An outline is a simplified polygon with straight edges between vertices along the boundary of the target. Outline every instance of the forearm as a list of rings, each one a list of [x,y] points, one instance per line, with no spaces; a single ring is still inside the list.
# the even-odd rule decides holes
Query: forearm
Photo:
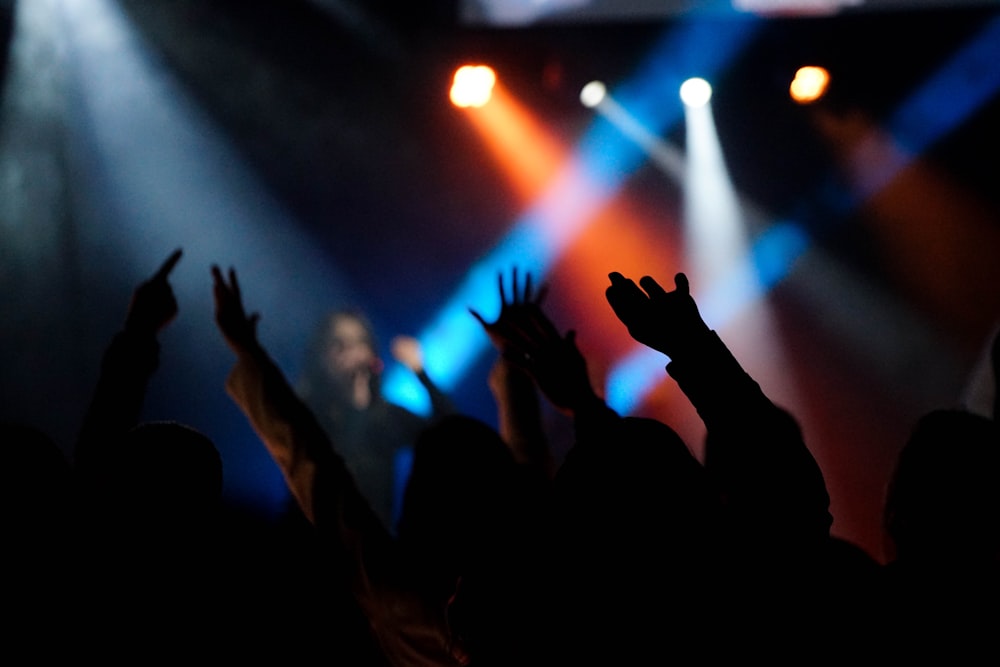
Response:
[[[431,412],[434,417],[455,413],[456,409],[454,404],[450,397],[433,382],[425,370],[421,370],[415,374],[418,380],[427,392],[431,402]]]
[[[308,408],[295,393],[282,373],[262,348],[256,346],[240,354],[226,381],[226,391],[244,413],[282,473],[290,491],[305,515],[313,524],[325,529],[343,530],[357,523],[365,524],[374,517],[364,501],[342,459],[336,454],[326,434]],[[353,516],[345,516],[344,511],[349,509]]]
[[[800,427],[794,416],[773,403],[750,375],[746,373],[718,336],[712,332],[684,355],[670,362],[667,369],[697,410],[707,429],[706,465],[726,489],[731,505],[738,509],[758,534],[817,535],[828,529],[830,521],[828,511],[829,499],[821,470],[807,447]]]
[[[130,331],[122,331],[115,335],[102,357],[99,376],[89,405],[78,434],[74,457],[78,465],[87,466],[96,459],[109,455],[108,448],[112,446],[114,440],[121,437],[139,422],[149,382],[158,365],[159,353],[159,344],[154,336],[144,336]]]
[[[261,348],[257,347],[240,355],[226,382],[227,392],[249,419],[250,423],[281,470],[288,486],[305,515],[321,532],[323,544],[341,552],[347,581],[360,607],[369,619],[390,664],[451,665],[445,629],[427,609],[425,601],[401,584],[396,552],[390,536],[359,491],[348,470],[314,417],[293,391],[283,375]]]
[[[554,463],[542,419],[540,397],[531,377],[514,369],[510,369],[496,381],[496,385],[491,384],[498,409],[498,431],[518,462],[539,469],[549,477],[554,471]]]
[[[699,337],[672,358],[665,368],[690,401],[709,430],[732,428],[735,418],[741,421],[759,414],[776,409],[759,385],[742,367],[715,331],[707,331],[705,335]]]

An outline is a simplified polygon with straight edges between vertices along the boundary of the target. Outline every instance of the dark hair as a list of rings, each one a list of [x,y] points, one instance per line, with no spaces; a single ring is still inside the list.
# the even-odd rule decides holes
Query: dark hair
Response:
[[[513,456],[495,429],[478,419],[466,415],[452,414],[431,423],[421,431],[414,446],[413,463],[405,492],[398,530],[401,539],[421,550],[445,548],[454,554],[461,551],[494,529],[498,518],[509,505],[515,465]]]
[[[886,532],[898,556],[935,553],[941,555],[944,550],[975,549],[996,549],[1000,544],[1000,488],[996,483],[1000,470],[1000,428],[990,418],[960,409],[937,409],[918,419],[906,443],[900,452],[887,489],[883,519]]]
[[[405,493],[398,529],[399,538],[421,571],[422,581],[433,581],[431,594],[439,598],[449,595],[447,617],[452,640],[471,656],[474,664],[524,664],[522,659],[497,659],[509,655],[523,656],[525,642],[530,643],[530,598],[538,592],[530,584],[539,559],[536,525],[542,525],[543,510],[529,480],[496,430],[484,422],[469,416],[451,413],[426,427],[416,441],[411,475]]]
[[[337,395],[325,364],[325,358],[329,344],[330,333],[333,323],[339,319],[351,319],[357,321],[364,329],[369,346],[375,354],[379,354],[379,342],[373,324],[369,318],[360,308],[351,306],[338,308],[327,313],[315,326],[306,346],[302,374],[297,386],[298,393],[309,403],[315,407],[315,403],[327,401],[329,397]],[[372,373],[370,383],[372,397],[379,397],[381,390],[381,376],[377,373]]]
[[[70,462],[58,445],[47,433],[32,425],[4,420],[0,425],[0,454],[2,461],[0,468],[0,487],[7,524],[12,513],[28,520],[52,520],[67,511],[72,487],[72,470]]]
[[[152,421],[137,425],[126,434],[122,450],[122,463],[137,474],[137,488],[171,496],[175,499],[187,499],[195,503],[211,503],[221,498],[223,486],[223,466],[220,454],[212,440],[202,432],[188,425],[173,421]]]

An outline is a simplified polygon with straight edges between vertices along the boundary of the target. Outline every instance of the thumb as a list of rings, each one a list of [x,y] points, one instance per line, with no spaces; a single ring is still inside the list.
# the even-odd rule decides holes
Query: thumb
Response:
[[[687,276],[682,271],[676,274],[674,280],[677,291],[685,295],[690,293],[689,282]]]
[[[479,312],[469,306],[468,310],[476,319],[482,326],[486,327],[487,325],[485,320]]]

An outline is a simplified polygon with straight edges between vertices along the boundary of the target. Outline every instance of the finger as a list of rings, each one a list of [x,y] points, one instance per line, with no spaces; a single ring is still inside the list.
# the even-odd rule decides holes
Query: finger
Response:
[[[645,300],[648,296],[630,279],[625,277],[619,273],[615,272],[608,275],[612,282],[605,290],[605,296],[608,301],[617,312],[619,307]]]
[[[468,310],[484,328],[488,328],[488,324],[478,311],[475,310],[470,307]]]
[[[169,275],[180,259],[182,255],[182,249],[178,248],[170,255],[153,276],[153,280],[166,280]]]
[[[512,267],[512,281],[511,285],[512,295],[512,303],[517,304],[522,301],[521,290],[519,289],[518,270],[516,265]]]
[[[533,303],[540,306],[544,300],[548,293],[549,287],[547,284],[542,284],[539,288],[537,293],[534,298]]]
[[[528,355],[521,349],[513,345],[508,344],[499,351],[500,356],[506,361],[514,367],[524,369],[525,360]]]
[[[633,321],[637,316],[645,310],[649,301],[649,296],[630,279],[624,279],[609,286],[605,290],[606,299],[618,319],[627,325]]]
[[[640,295],[645,299],[645,295],[633,279],[626,277],[619,273],[613,273],[608,275],[612,282],[606,291],[615,293],[628,295],[634,298]]]
[[[233,294],[237,300],[241,300],[241,292],[236,273],[235,268],[231,267],[229,270],[230,288]]]
[[[677,291],[683,294],[689,294],[690,292],[689,282],[687,276],[682,272],[678,272],[675,276],[674,280]]]
[[[211,272],[213,283],[213,291],[217,299],[220,295],[224,285],[224,280],[220,268],[216,265],[211,265]]]
[[[532,274],[529,272],[525,272],[525,282],[524,286],[522,302],[526,303],[532,301]]]
[[[501,306],[506,305],[506,294],[504,284],[504,277],[503,272],[498,272],[498,283]]]
[[[645,276],[640,279],[640,285],[646,292],[650,298],[655,299],[664,297],[667,293],[659,283],[653,278],[649,276]]]

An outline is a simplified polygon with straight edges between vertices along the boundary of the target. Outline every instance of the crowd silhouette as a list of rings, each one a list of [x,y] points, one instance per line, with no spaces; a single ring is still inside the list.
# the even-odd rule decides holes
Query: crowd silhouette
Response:
[[[237,512],[223,501],[223,460],[213,441],[192,424],[140,420],[149,381],[159,366],[159,335],[180,313],[169,279],[183,252],[178,248],[132,294],[121,330],[108,343],[74,450],[67,457],[39,425],[5,422],[2,439],[12,637],[40,651],[136,660],[188,657],[259,658],[271,651],[285,663],[323,661],[360,667],[627,664],[768,660],[773,663],[969,655],[986,664],[994,660],[1000,581],[1000,432],[994,416],[945,405],[918,418],[886,483],[884,559],[832,533],[829,490],[795,415],[771,400],[700,313],[684,273],[676,273],[670,290],[649,275],[636,280],[612,271],[604,297],[633,340],[664,355],[664,373],[679,387],[706,426],[702,459],[668,423],[616,413],[594,386],[574,330],[560,331],[546,312],[547,289],[525,273],[497,274],[501,309],[493,321],[470,309],[496,353],[487,381],[496,403],[496,426],[459,411],[440,393],[435,418],[406,426],[414,458],[399,508],[391,511],[352,457],[365,447],[321,408],[318,374],[295,386],[257,337],[259,314],[246,308],[236,268],[210,267],[216,327],[235,358],[223,387],[280,470],[302,521],[276,526]],[[377,382],[379,359],[363,315],[340,313],[325,324],[330,335],[337,317],[350,318],[364,371],[351,384],[384,411],[370,423],[392,430]],[[541,417],[546,404],[571,419],[574,439],[564,457],[553,455]],[[398,352],[435,393],[413,345]],[[989,346],[993,375],[1000,364],[1000,336]],[[395,455],[383,447],[374,458],[383,465]]]

